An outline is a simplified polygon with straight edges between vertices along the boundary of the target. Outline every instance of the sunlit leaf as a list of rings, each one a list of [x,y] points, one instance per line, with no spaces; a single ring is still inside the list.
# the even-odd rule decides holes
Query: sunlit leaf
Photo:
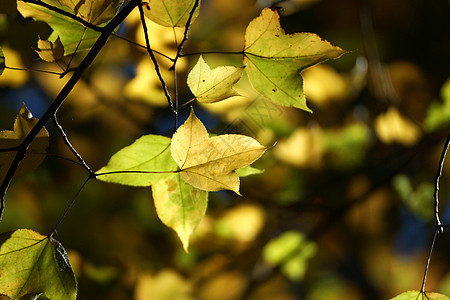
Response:
[[[406,146],[411,146],[415,144],[421,136],[421,132],[418,126],[410,120],[403,116],[395,107],[390,107],[385,113],[378,116],[375,121],[375,131],[378,137],[382,142],[387,144],[396,143],[400,143]]]
[[[190,296],[192,288],[192,284],[185,277],[170,269],[164,269],[156,274],[143,274],[139,275],[135,289],[134,298],[132,299],[141,300],[146,300],[150,299],[155,300],[191,300],[195,299]]]
[[[444,295],[436,293],[430,292],[425,292],[427,293],[416,291],[409,291],[401,294],[391,299],[392,300],[449,300],[450,298]]]
[[[31,230],[25,229],[20,229],[13,232],[4,233],[0,235],[0,293],[12,298],[17,299],[26,295],[35,295],[43,293],[48,299],[76,299],[77,289],[77,284],[65,250],[59,242],[51,237],[44,236]]]
[[[337,58],[346,52],[340,48],[335,46],[312,33],[304,33],[286,34],[280,25],[278,12],[274,9],[267,8],[262,11],[260,16],[256,18],[248,25],[245,35],[245,56],[244,61],[247,65],[246,71],[253,86],[257,91],[279,105],[296,107],[310,112],[306,104],[306,99],[303,91],[300,73],[303,69],[326,60]]]
[[[450,79],[447,79],[443,85],[441,89],[441,95],[442,101],[433,101],[428,108],[427,113],[424,124],[427,131],[430,132],[450,124]]]
[[[39,120],[33,117],[28,109],[23,105],[15,121],[13,131],[8,130],[0,131],[0,149],[5,149],[19,146],[26,136],[38,121]],[[41,164],[46,155],[46,150],[49,144],[49,138],[48,133],[43,127],[28,148],[26,156],[19,166],[15,173],[16,177],[29,173]],[[3,152],[0,152],[0,182],[2,182],[16,154],[16,151],[7,151]]]
[[[1,48],[0,49],[0,76],[2,75],[5,68],[5,56]]]
[[[247,136],[234,134],[214,136],[210,138],[206,129],[198,118],[197,118],[192,110],[190,115],[184,124],[180,126],[173,136],[171,147],[171,153],[178,166],[181,168],[181,177],[187,182],[200,189],[210,191],[217,191],[223,189],[229,189],[239,194],[239,177],[235,170],[241,168],[250,164],[256,160],[264,153],[267,148],[261,145],[256,140]]]
[[[220,101],[233,96],[238,96],[239,94],[232,88],[234,84],[238,82],[242,75],[244,69],[243,67],[239,68],[230,66],[221,66],[211,70],[209,66],[200,55],[199,60],[189,74],[187,81],[187,83],[192,92],[199,102],[206,103],[211,103]]]
[[[189,241],[189,237],[199,224],[206,212],[207,204],[208,192],[200,190],[185,182],[179,174],[173,174],[166,178],[152,185],[152,192],[155,205],[158,216],[165,225],[176,231],[182,243],[185,250],[188,251]]]
[[[54,30],[48,39],[49,41],[54,42],[59,38],[64,47],[65,55],[74,53],[77,48],[78,51],[90,49],[100,35],[100,33],[88,28],[86,28],[78,22],[72,19],[38,5],[24,2],[19,0],[17,3],[18,10],[23,17],[31,17],[36,21],[41,21],[46,23]],[[56,0],[43,0],[43,2],[66,11],[73,14],[73,12],[67,6],[63,6]],[[83,42],[79,43],[81,39]]]
[[[50,41],[46,40],[39,39],[37,44],[38,48],[36,51],[42,60],[49,62],[53,62],[57,60],[58,60],[64,56],[64,47],[58,37],[54,43]]]
[[[98,174],[112,172],[119,172],[114,174],[100,175],[97,177],[99,180],[133,186],[149,186],[156,183],[161,180],[170,176],[178,168],[170,153],[170,138],[156,135],[146,135],[141,137],[132,144],[120,150],[112,156],[107,165],[96,172]],[[149,173],[136,173],[138,172],[151,172]]]
[[[265,171],[260,169],[252,167],[252,166],[249,165],[247,166],[236,170],[236,172],[239,176],[240,177],[244,177],[254,175],[261,174]]]
[[[161,25],[168,27],[180,27],[185,26],[188,20],[190,13],[194,6],[196,0],[148,0],[146,6],[144,6],[144,12],[146,17],[155,22]],[[195,12],[193,17],[191,21],[193,22],[197,16],[199,12],[200,4]]]
[[[108,21],[113,18],[118,11],[124,0],[58,0],[60,4],[69,7],[78,16],[92,24],[97,25],[104,23]]]

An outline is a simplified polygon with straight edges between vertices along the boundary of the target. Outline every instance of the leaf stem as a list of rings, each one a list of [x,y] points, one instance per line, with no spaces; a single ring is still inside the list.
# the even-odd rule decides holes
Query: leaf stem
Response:
[[[38,70],[25,68],[10,67],[6,66],[3,68],[7,69],[19,71],[35,72],[40,73],[45,73],[49,74],[58,75],[60,76],[67,73],[67,71],[63,72],[58,72],[42,70]]]
[[[215,54],[238,55],[244,55],[244,51],[233,51],[229,52],[225,51],[206,51],[204,52],[197,52],[182,54],[180,54],[180,57],[185,57],[197,55],[211,54]]]
[[[137,171],[129,170],[124,170],[122,171],[113,171],[101,173],[95,173],[93,174],[95,177],[107,175],[118,174],[142,174],[173,174],[181,172],[181,170],[171,171],[143,171],[135,170]]]

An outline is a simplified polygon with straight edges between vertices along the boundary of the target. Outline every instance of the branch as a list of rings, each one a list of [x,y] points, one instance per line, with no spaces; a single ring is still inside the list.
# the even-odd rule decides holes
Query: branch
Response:
[[[163,78],[157,61],[152,49],[151,48],[146,25],[144,12],[141,4],[140,3],[139,8],[139,9],[141,21],[143,28],[146,43],[146,47],[148,54],[149,54],[154,65],[154,67],[161,84],[164,91],[165,96],[172,111],[175,112],[175,109],[170,94],[169,94],[167,86]],[[175,58],[174,63],[177,62]]]
[[[29,3],[41,6],[46,8],[61,15],[63,15],[72,19],[80,23],[86,27],[98,32],[102,32],[105,30],[106,32],[106,26],[104,27],[97,26],[90,23],[80,17],[77,16],[64,10],[54,6],[48,4],[43,2],[40,0],[21,0],[22,2]]]
[[[83,73],[90,65],[103,47],[114,30],[131,12],[140,2],[140,0],[131,0],[102,30],[101,34],[89,52],[74,72],[72,76],[55,99],[50,105],[47,110],[28,134],[19,146],[16,154],[0,187],[0,220],[1,220],[5,206],[4,201],[7,189],[20,163],[25,157],[28,148],[36,136],[49,120],[52,118],[80,78]]]
[[[195,12],[199,5],[200,0],[195,0],[194,6],[190,12],[189,17],[186,23],[185,29],[184,36],[179,45],[178,48],[176,56],[172,66],[169,69],[170,71],[175,69],[176,64],[178,59],[181,55],[181,52],[184,44],[188,38],[188,35],[192,19]]]

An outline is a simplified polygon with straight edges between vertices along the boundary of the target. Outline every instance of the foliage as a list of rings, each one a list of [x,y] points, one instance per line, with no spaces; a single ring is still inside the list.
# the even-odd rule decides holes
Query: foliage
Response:
[[[364,10],[360,14],[364,40],[357,42],[355,32],[340,34],[336,30],[344,27],[342,6],[298,0],[258,2],[259,8],[251,1],[151,0],[147,1],[7,0],[0,2],[0,125],[13,130],[0,130],[0,229],[0,298],[46,297],[50,299],[232,299],[387,299],[447,299],[445,287],[437,286],[448,265],[448,246],[439,234],[448,228],[448,215],[445,156],[450,140],[448,136],[436,171],[443,140],[448,133],[448,73],[422,71],[429,63],[395,61],[385,66],[375,47],[371,16]],[[298,32],[309,26],[342,45],[345,50],[310,32]],[[434,85],[423,84],[431,73],[439,77]],[[435,97],[433,88],[442,86],[440,100]],[[431,250],[426,249],[422,236],[431,239]],[[433,231],[423,222],[434,223],[434,237],[425,235]],[[421,283],[421,291],[402,292]],[[442,293],[425,292],[426,287]],[[325,65],[313,65],[340,58]],[[420,55],[432,59],[440,55]]]

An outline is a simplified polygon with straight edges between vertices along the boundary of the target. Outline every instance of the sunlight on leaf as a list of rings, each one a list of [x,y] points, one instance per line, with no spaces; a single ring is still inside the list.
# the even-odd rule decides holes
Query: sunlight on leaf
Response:
[[[173,136],[171,147],[171,153],[178,166],[181,168],[181,177],[187,182],[200,189],[208,191],[216,191],[224,189],[231,190],[239,194],[239,177],[235,170],[248,165],[257,160],[267,149],[252,138],[247,136],[234,134],[225,135],[221,135],[210,138],[206,129],[198,118],[197,118],[192,110],[190,115],[184,124],[180,126]]]
[[[76,15],[87,21],[92,24],[97,25],[107,22],[115,16],[122,4],[123,4],[124,0],[58,0],[60,4],[70,8]]]
[[[144,12],[145,16],[154,22],[167,27],[181,27],[185,26],[188,20],[190,12],[194,6],[196,0],[148,0],[143,2],[148,4],[144,6]],[[193,22],[198,15],[200,4],[195,12],[193,17],[191,21]]]
[[[77,289],[77,284],[65,250],[59,242],[52,238],[27,229],[20,229],[13,232],[4,233],[0,235],[0,268],[1,272],[0,281],[0,293],[16,299],[26,295],[34,295],[43,293],[50,299],[76,299]]]
[[[175,230],[181,241],[186,252],[188,251],[189,241],[189,237],[197,227],[204,216],[206,211],[207,205],[208,192],[200,190],[185,182],[178,173],[170,175],[171,176],[152,185],[152,192],[155,205],[158,216],[165,225]]]
[[[54,43],[50,41],[46,40],[39,39],[37,44],[38,48],[36,51],[41,59],[48,62],[53,62],[60,59],[64,56],[64,47],[58,37]]]
[[[296,107],[310,112],[306,104],[306,99],[303,91],[300,73],[303,69],[326,60],[337,58],[347,52],[333,45],[312,33],[304,33],[286,34],[280,25],[278,12],[274,9],[267,8],[262,11],[260,16],[251,21],[246,30],[245,37],[245,55],[244,62],[247,66],[246,70],[253,87],[261,94],[279,105]]]
[[[0,149],[4,149],[19,146],[27,135],[38,121],[39,120],[33,117],[27,108],[24,103],[15,121],[13,131],[8,130],[0,131]],[[49,145],[49,138],[48,133],[44,127],[38,134],[29,147],[26,156],[19,166],[15,173],[15,177],[25,175],[33,170],[42,163],[46,155],[46,150]],[[0,152],[0,182],[2,182],[15,156],[16,151],[9,151],[5,152]]]
[[[192,92],[199,102],[206,103],[211,103],[223,100],[233,96],[239,96],[239,94],[232,88],[235,83],[237,83],[242,76],[244,67],[239,68],[230,66],[221,66],[211,70],[208,64],[204,60],[202,56],[200,56],[199,60],[189,74],[187,81],[187,83]]]
[[[165,269],[156,274],[143,274],[139,275],[135,289],[134,295],[136,300],[148,300],[150,299],[155,300],[194,300],[189,295],[192,289],[192,284],[182,276],[173,270],[169,269]]]
[[[107,165],[96,172],[96,174],[119,171],[119,173],[98,176],[97,178],[102,181],[134,186],[148,186],[155,184],[159,181],[172,175],[173,171],[177,170],[177,166],[170,154],[170,138],[156,135],[146,135],[141,137],[129,146],[123,148],[113,155]],[[157,173],[132,173],[131,171],[155,172]]]
[[[450,298],[444,295],[436,293],[430,292],[422,293],[424,292],[414,291],[409,291],[401,294],[391,299],[392,300],[449,300]]]
[[[401,114],[396,108],[390,107],[387,112],[378,116],[375,121],[375,131],[379,139],[384,143],[389,144],[394,143],[398,143],[402,144],[406,146],[411,146],[415,144],[420,138],[421,134],[419,127],[414,123]]]
[[[31,17],[36,21],[41,21],[46,23],[54,30],[48,39],[50,42],[55,42],[59,36],[65,50],[65,56],[74,53],[81,39],[84,38],[78,48],[78,51],[90,49],[100,35],[100,33],[90,29],[86,28],[78,22],[70,18],[47,9],[41,6],[21,1],[17,1],[18,10],[24,18]],[[59,8],[68,12],[73,13],[68,7],[63,6],[56,0],[44,0],[45,3]]]
[[[427,113],[424,124],[426,131],[430,132],[450,124],[450,77],[443,85],[441,89],[441,95],[442,101],[433,101],[428,108]]]

